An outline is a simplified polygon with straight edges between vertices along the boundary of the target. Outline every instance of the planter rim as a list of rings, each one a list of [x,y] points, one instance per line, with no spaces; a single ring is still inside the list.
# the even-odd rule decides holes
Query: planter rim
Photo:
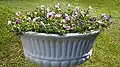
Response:
[[[96,30],[98,31],[92,31],[92,32],[80,34],[81,33],[68,33],[63,36],[57,34],[53,34],[41,33],[33,32],[31,31],[27,32],[23,32],[22,35],[29,35],[36,36],[40,36],[53,37],[61,37],[59,38],[64,37],[72,37],[76,36],[74,37],[78,36],[82,36],[80,37],[87,36],[97,34],[98,34],[102,31],[100,30]]]

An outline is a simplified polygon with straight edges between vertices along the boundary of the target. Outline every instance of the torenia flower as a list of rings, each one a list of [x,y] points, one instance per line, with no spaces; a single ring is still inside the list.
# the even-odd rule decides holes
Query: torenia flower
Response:
[[[44,8],[44,5],[41,5],[41,8]]]
[[[33,23],[37,21],[37,20],[41,18],[39,17],[37,17],[33,19]]]
[[[7,25],[11,25],[13,23],[9,20],[7,24]]]
[[[20,16],[21,12],[19,11],[20,12],[16,12],[16,16]]]
[[[68,27],[64,24],[63,23],[63,28],[66,29]]]
[[[49,6],[46,10],[48,11],[46,12],[50,12]]]
[[[63,18],[61,22],[64,23],[67,21],[64,19]]]
[[[62,16],[62,14],[56,14],[55,17],[58,18]]]
[[[44,26],[44,22],[42,21],[40,21],[40,26]]]
[[[26,19],[29,23],[31,21],[31,17],[29,17]]]
[[[89,6],[88,9],[92,10],[92,8],[93,7]]]
[[[60,3],[58,3],[56,4],[60,6]]]
[[[100,20],[96,22],[100,23],[98,24],[103,24],[102,20]]]
[[[68,3],[67,8],[70,8],[70,4],[69,5]]]
[[[50,12],[48,13],[47,14],[47,18],[50,18],[54,16],[55,15],[51,12]]]
[[[78,7],[76,7],[76,12],[80,12],[80,8]]]
[[[44,5],[41,5],[40,9],[43,10],[44,10]]]
[[[108,19],[107,18],[107,16],[104,12],[104,15],[103,13],[101,18],[104,20]]]
[[[82,16],[84,17],[85,16],[85,12],[83,11],[81,11]]]
[[[55,5],[55,9],[56,7],[57,9],[61,7],[59,5]]]
[[[69,21],[70,19],[70,17],[68,16],[64,18],[66,19],[65,20]]]
[[[39,13],[35,12],[33,13],[36,15]]]
[[[19,24],[20,22],[19,18],[16,18],[16,24]]]

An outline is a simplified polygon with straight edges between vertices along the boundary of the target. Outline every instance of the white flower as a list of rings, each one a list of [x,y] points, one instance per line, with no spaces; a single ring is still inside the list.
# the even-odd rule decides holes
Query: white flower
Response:
[[[20,16],[21,12],[19,11],[20,12],[16,12],[16,16]]]
[[[9,20],[7,24],[7,25],[11,25],[13,23]]]
[[[44,5],[41,5],[40,9],[43,10],[44,10]]]
[[[40,21],[40,25],[43,26],[44,26],[44,22],[42,21]]]
[[[50,12],[50,9],[49,8],[45,9],[48,11],[46,12]]]
[[[85,13],[84,11],[81,11],[82,16],[84,17]]]
[[[44,5],[41,5],[41,8],[44,8]]]
[[[92,10],[92,7],[91,6],[87,7]]]
[[[33,13],[36,15],[39,13],[35,12]]]
[[[56,9],[60,8],[59,5],[55,5],[55,8],[58,8]]]
[[[30,21],[31,21],[31,17],[29,17],[25,20]]]
[[[58,18],[62,16],[62,14],[56,14],[55,17]]]
[[[54,13],[56,12],[52,11],[53,14],[56,14]]]
[[[40,17],[37,17],[33,19],[33,23],[36,22],[37,19],[40,19]]]
[[[67,17],[69,15],[65,13],[65,17]]]
[[[60,7],[59,9],[58,7],[58,11],[61,11]]]
[[[70,8],[70,4],[69,5],[68,3],[67,8]]]
[[[57,3],[58,6],[60,6],[60,3]]]
[[[96,22],[100,23],[98,24],[102,24],[104,23],[100,20]]]
[[[40,6],[37,6],[38,9]]]
[[[69,17],[65,17],[65,20],[69,21],[71,19]]]
[[[27,15],[30,15],[32,13],[28,12],[27,11]]]
[[[65,23],[67,21],[64,19],[62,19],[62,22]]]

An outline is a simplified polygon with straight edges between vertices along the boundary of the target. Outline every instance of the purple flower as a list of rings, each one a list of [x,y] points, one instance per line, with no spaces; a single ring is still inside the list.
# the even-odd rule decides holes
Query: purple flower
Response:
[[[75,29],[72,27],[71,26],[70,31],[73,31]]]
[[[50,18],[54,16],[53,12],[49,12],[48,14],[47,12],[47,18]]]
[[[65,17],[65,20],[69,21],[71,19],[69,17]]]
[[[16,24],[19,24],[20,22],[20,21],[17,17],[16,19]]]
[[[76,12],[80,12],[80,8],[78,7],[76,7]]]
[[[40,26],[44,26],[44,22],[42,21],[40,21]]]
[[[76,24],[72,24],[73,27],[76,27]]]
[[[63,28],[66,29],[68,27],[64,24],[63,23]]]
[[[107,15],[105,14],[106,13],[102,14],[102,18],[101,16],[102,20],[106,20],[107,19]]]
[[[67,30],[70,30],[71,27],[69,26],[67,26]]]

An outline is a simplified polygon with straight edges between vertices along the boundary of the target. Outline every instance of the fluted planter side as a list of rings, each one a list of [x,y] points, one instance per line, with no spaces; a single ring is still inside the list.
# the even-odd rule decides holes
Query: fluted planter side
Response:
[[[21,37],[22,42],[23,44],[24,54],[26,57],[27,58],[31,61],[35,63],[40,65],[40,67],[75,67],[77,65],[82,63],[88,59],[92,52],[92,46],[96,38],[100,31],[95,31],[95,32],[87,34],[69,34],[65,36],[61,36],[57,35],[40,33],[28,32],[24,33]]]

